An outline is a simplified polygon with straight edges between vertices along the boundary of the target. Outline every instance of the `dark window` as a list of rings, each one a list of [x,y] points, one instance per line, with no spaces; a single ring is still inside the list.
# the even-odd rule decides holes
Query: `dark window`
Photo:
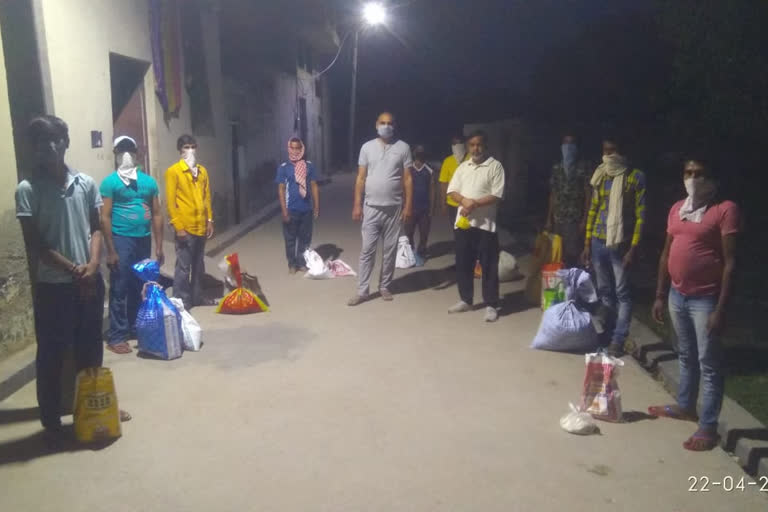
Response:
[[[308,134],[307,111],[307,104],[305,98],[299,98],[299,135],[306,145]]]
[[[315,91],[316,97],[321,98],[322,98],[322,87],[321,78],[320,80],[319,78],[315,80]]]
[[[200,16],[201,9],[197,7],[180,9],[182,34],[184,65],[184,78],[186,87],[190,100],[190,109],[192,130],[195,135],[211,136],[215,135],[214,123],[211,104],[202,27]]]

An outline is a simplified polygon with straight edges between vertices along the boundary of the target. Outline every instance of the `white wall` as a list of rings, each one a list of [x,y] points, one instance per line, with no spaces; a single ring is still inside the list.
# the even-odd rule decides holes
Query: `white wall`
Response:
[[[43,0],[43,12],[49,58],[55,113],[69,124],[71,144],[67,162],[99,180],[114,170],[111,143],[114,137],[112,115],[109,52],[149,62],[152,57],[149,30],[149,13],[147,0]],[[218,24],[215,12],[203,12],[204,40],[212,108],[215,121],[215,137],[198,137],[200,161],[209,169],[214,193],[232,197],[232,177],[230,152],[231,140],[223,103]],[[162,185],[164,170],[177,159],[176,140],[180,134],[191,132],[188,94],[184,91],[179,117],[166,125],[161,106],[154,92],[154,76],[150,66],[145,82],[151,172]],[[90,130],[102,131],[104,148],[91,149]],[[218,218],[224,212],[214,212]]]

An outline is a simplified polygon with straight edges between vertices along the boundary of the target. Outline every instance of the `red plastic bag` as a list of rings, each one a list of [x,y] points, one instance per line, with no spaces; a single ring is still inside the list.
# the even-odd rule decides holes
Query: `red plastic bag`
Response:
[[[230,314],[247,314],[252,313],[265,312],[269,309],[265,303],[255,294],[251,291],[243,287],[243,281],[237,252],[226,256],[226,261],[230,266],[233,275],[236,281],[237,287],[222,299],[217,309],[217,313]]]
[[[624,362],[603,352],[585,354],[586,373],[582,397],[582,410],[589,413],[596,419],[614,422],[622,422],[621,394],[617,382],[619,367],[623,366]]]

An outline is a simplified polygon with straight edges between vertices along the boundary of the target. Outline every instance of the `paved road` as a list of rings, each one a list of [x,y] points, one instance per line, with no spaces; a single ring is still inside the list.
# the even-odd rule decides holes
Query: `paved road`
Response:
[[[697,455],[683,450],[680,443],[692,432],[691,424],[645,420],[624,424],[601,424],[602,436],[580,437],[564,433],[557,424],[569,401],[577,401],[583,376],[582,357],[529,350],[541,314],[514,301],[519,284],[505,284],[502,292],[512,298],[498,324],[483,324],[481,311],[449,317],[445,309],[457,299],[455,287],[436,291],[451,256],[431,260],[425,269],[398,272],[398,295],[393,303],[374,301],[351,310],[344,303],[356,290],[352,278],[318,282],[288,275],[283,258],[279,218],[243,238],[235,248],[250,271],[258,275],[273,309],[270,313],[241,317],[224,317],[202,308],[194,312],[205,329],[205,348],[170,363],[109,354],[106,362],[115,371],[121,404],[135,415],[119,441],[100,451],[78,450],[48,454],[40,441],[34,408],[34,388],[31,384],[0,405],[0,502],[6,511],[173,511],[451,511],[681,511],[766,510],[768,499],[753,487],[728,493],[716,486],[707,494],[689,492],[689,475],[742,478],[741,469],[721,450]],[[341,257],[355,267],[360,244],[358,227],[349,220],[352,181],[347,176],[323,190],[323,210],[314,241],[343,248]],[[630,361],[620,379],[626,410],[639,410],[670,399],[666,392]],[[440,250],[450,233],[440,221],[435,236]]]

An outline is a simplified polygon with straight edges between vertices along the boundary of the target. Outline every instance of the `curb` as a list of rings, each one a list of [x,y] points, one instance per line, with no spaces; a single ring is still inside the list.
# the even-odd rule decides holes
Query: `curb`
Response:
[[[756,478],[768,478],[768,428],[732,399],[725,395],[718,426],[721,448],[735,457],[740,465],[747,473]],[[627,349],[643,368],[657,378],[672,395],[676,397],[680,379],[677,356],[671,344],[664,341],[647,326],[635,317],[631,326]]]

